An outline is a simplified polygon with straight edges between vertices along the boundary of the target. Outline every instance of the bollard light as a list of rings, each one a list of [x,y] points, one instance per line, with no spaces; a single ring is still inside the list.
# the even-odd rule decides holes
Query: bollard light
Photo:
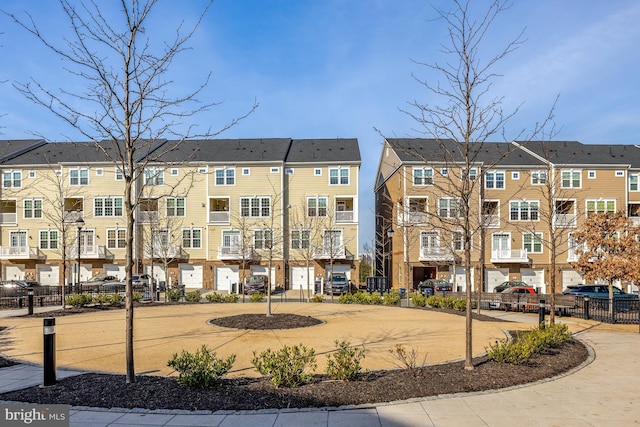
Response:
[[[28,315],[33,315],[34,299],[34,293],[33,288],[29,287],[27,291],[28,299]]]
[[[44,375],[43,386],[51,386],[56,384],[55,342],[55,318],[45,318],[43,325],[44,347],[43,355],[44,357]]]

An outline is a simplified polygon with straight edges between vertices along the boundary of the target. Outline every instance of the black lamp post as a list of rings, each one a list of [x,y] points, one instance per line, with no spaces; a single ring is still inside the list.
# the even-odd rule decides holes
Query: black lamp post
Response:
[[[388,260],[387,264],[388,268],[387,274],[388,282],[386,288],[391,290],[392,286],[392,279],[391,281],[392,275],[392,240],[394,233],[393,227],[389,227],[386,232],[388,239],[389,250],[387,258]],[[382,288],[381,293],[382,295]]]
[[[83,219],[79,218],[76,222],[77,226],[77,275],[76,288],[76,292],[80,293],[80,276],[81,254],[81,231],[85,223]]]

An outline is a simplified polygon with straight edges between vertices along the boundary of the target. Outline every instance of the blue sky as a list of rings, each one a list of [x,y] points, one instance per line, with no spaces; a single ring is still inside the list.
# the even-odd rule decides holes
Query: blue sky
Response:
[[[355,137],[359,140],[362,158],[360,192],[361,244],[373,237],[373,184],[383,139],[374,127],[389,137],[417,137],[416,123],[400,109],[409,109],[409,101],[433,102],[432,95],[413,79],[412,73],[435,83],[441,78],[413,61],[431,63],[444,60],[439,45],[446,41],[446,25],[437,19],[432,6],[451,8],[451,1],[391,0],[216,0],[189,46],[193,49],[181,54],[174,70],[175,91],[191,88],[211,71],[212,79],[201,99],[223,103],[197,118],[202,127],[220,128],[232,118],[244,114],[256,99],[260,106],[250,117],[220,136],[230,138],[269,137],[316,138]],[[490,55],[525,29],[526,43],[498,64],[492,93],[504,97],[504,109],[508,112],[521,105],[520,111],[506,129],[506,136],[513,139],[545,118],[556,96],[560,96],[555,113],[556,139],[577,140],[585,143],[640,144],[640,2],[633,0],[519,0],[494,23],[481,54]],[[0,81],[0,125],[1,139],[31,138],[35,132],[52,140],[85,139],[47,111],[30,103],[12,87],[11,82],[35,78],[52,88],[77,85],[63,69],[63,64],[5,16],[0,14]],[[205,1],[163,1],[158,4],[147,32],[159,40],[170,38],[179,21],[192,22]],[[13,14],[28,10],[46,34],[58,39],[70,29],[55,1],[3,0],[0,8]],[[489,1],[473,1],[473,8],[484,9]],[[117,9],[107,10],[117,19]]]

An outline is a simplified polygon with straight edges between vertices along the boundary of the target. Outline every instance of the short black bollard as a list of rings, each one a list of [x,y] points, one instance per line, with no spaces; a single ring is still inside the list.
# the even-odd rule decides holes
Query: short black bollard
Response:
[[[33,315],[34,311],[34,292],[32,288],[28,288],[27,295],[28,293],[28,315]]]
[[[583,296],[584,309],[584,313],[586,321],[587,320],[589,320],[590,316],[589,312],[590,298],[589,296],[585,296],[584,298]]]
[[[539,323],[540,327],[544,328],[545,316],[545,309],[546,311],[545,300],[540,299],[542,300],[539,300],[539,312],[538,310],[539,318]]]
[[[44,341],[44,377],[43,386],[51,386],[56,384],[55,342],[55,318],[45,318],[44,321],[43,331]]]

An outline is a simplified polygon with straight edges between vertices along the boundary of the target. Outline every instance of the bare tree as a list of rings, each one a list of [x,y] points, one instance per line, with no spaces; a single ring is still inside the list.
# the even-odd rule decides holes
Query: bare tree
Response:
[[[303,261],[307,271],[307,282],[306,286],[307,294],[307,302],[310,302],[311,288],[311,282],[313,278],[311,274],[311,267],[316,255],[315,250],[321,242],[322,234],[321,224],[314,207],[314,212],[309,213],[307,210],[307,201],[303,199],[297,208],[290,209],[289,234],[290,238],[288,243],[290,250],[289,252],[291,261]]]
[[[24,20],[7,12],[11,19],[34,36],[65,62],[67,70],[72,76],[69,89],[51,90],[34,80],[27,83],[15,83],[16,87],[26,98],[43,107],[91,141],[95,141],[96,146],[124,175],[124,206],[126,231],[126,383],[136,382],[133,346],[133,291],[131,279],[133,262],[134,214],[137,202],[134,192],[136,182],[146,163],[161,159],[163,154],[176,149],[188,138],[207,138],[224,131],[246,115],[232,121],[217,132],[208,131],[196,132],[196,127],[187,124],[186,131],[179,133],[178,128],[183,122],[212,107],[215,103],[199,103],[197,98],[208,84],[208,77],[192,91],[181,95],[171,95],[172,79],[169,72],[178,55],[188,49],[187,45],[211,5],[210,1],[195,23],[185,31],[180,25],[169,42],[145,35],[145,27],[155,25],[149,20],[158,0],[119,1],[121,21],[115,22],[96,2],[75,4],[67,0],[60,0],[61,6],[71,26],[71,33],[60,46],[41,31],[29,14]],[[178,138],[156,150],[157,141],[167,135],[174,135]],[[78,88],[82,81],[85,87]],[[256,107],[255,103],[247,115]]]

